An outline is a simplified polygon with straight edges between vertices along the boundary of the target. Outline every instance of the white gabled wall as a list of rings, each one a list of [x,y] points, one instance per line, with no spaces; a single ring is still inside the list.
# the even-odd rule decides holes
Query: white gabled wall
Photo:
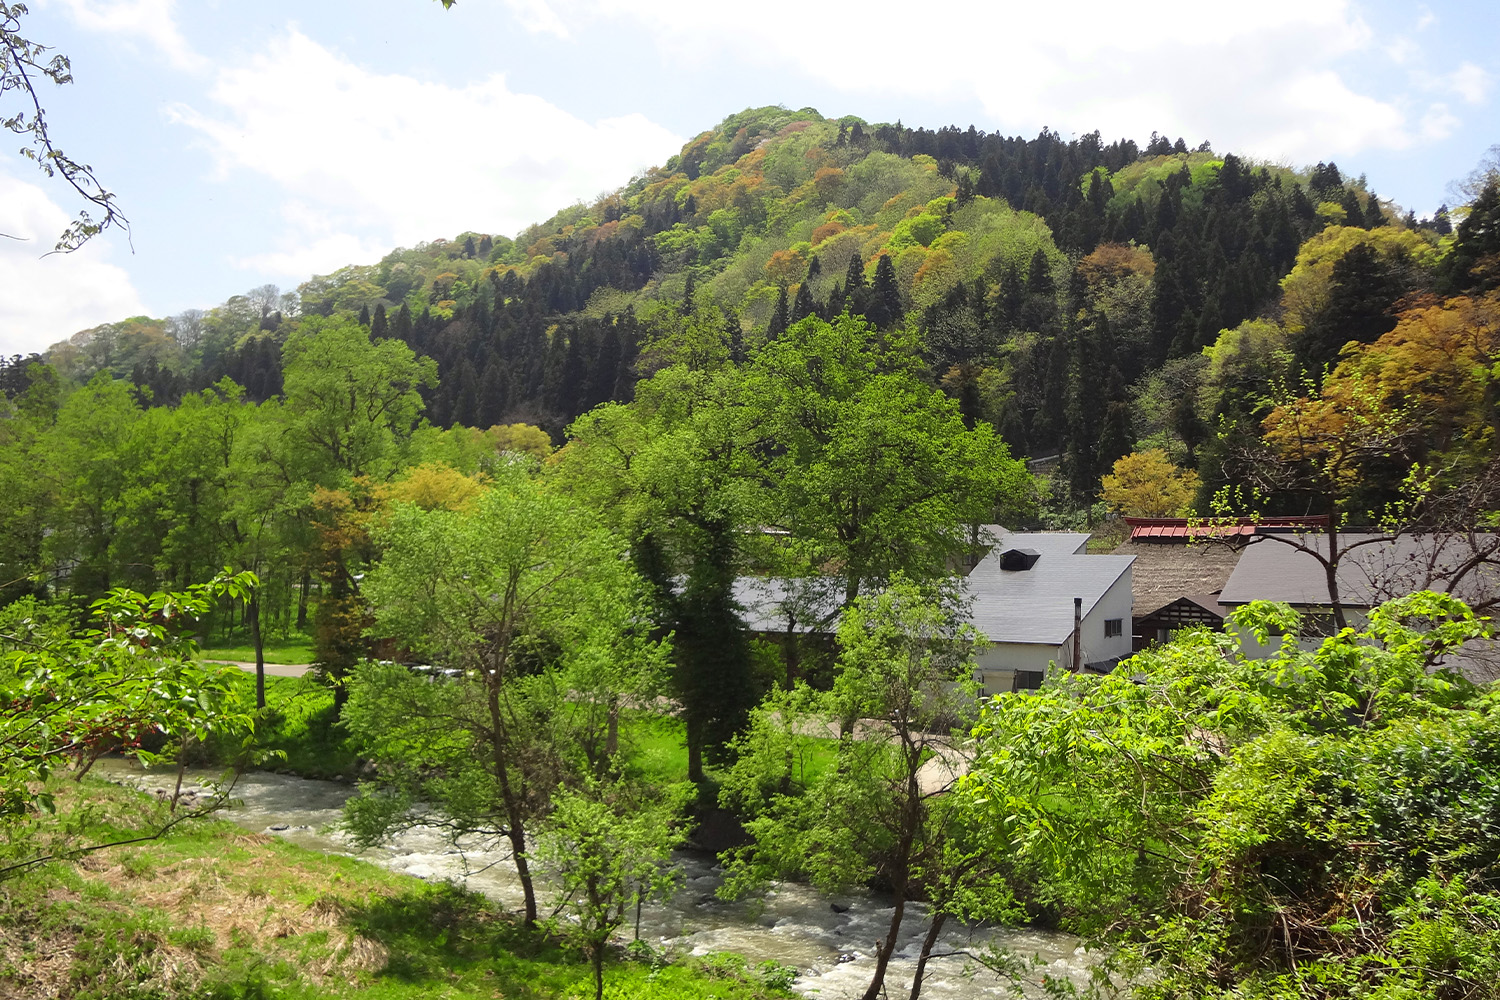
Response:
[[[1093,663],[1130,655],[1132,651],[1132,573],[1128,567],[1083,618],[1080,634],[1084,663]],[[977,657],[976,675],[985,696],[1012,691],[1015,671],[1049,671],[1055,664],[1069,669],[1073,660],[1071,639],[1061,644],[994,642]],[[1111,637],[1105,636],[1105,621],[1118,618],[1121,623],[1120,635]]]
[[[1084,618],[1081,631],[1084,663],[1094,663],[1130,655],[1132,651],[1132,569],[1128,568],[1106,592]],[[1121,635],[1110,637],[1105,636],[1105,620],[1119,619],[1121,623]]]

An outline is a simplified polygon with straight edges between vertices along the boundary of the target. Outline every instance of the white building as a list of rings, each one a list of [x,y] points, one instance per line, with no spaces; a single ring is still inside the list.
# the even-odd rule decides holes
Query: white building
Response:
[[[1339,534],[1341,554],[1337,571],[1338,592],[1346,623],[1357,630],[1367,623],[1369,610],[1387,600],[1425,589],[1454,593],[1481,614],[1493,614],[1500,601],[1500,536],[1488,533],[1445,533],[1390,535],[1348,532]],[[1256,599],[1288,603],[1303,616],[1298,648],[1311,651],[1336,630],[1325,565],[1316,556],[1274,536],[1259,538],[1245,548],[1217,599],[1231,611]],[[1500,651],[1493,642],[1473,641],[1445,664],[1481,684],[1500,678]],[[1239,633],[1242,652],[1249,658],[1266,658],[1278,653],[1283,639],[1276,637],[1263,646],[1252,633]],[[1324,555],[1329,550],[1326,535],[1302,534],[1282,537]]]
[[[968,576],[968,589],[973,598],[971,622],[992,643],[979,659],[977,678],[985,695],[1038,687],[1050,666],[1106,671],[1132,652],[1132,556],[1087,554],[1088,534],[1059,532],[1015,533],[990,529],[996,543]],[[1075,613],[1078,621],[1078,659],[1074,655]]]
[[[1075,612],[1078,620],[1078,661],[1083,669],[1106,671],[1132,652],[1132,556],[1086,554],[1088,534],[1055,532],[1011,533],[995,525],[984,528],[993,545],[966,578],[967,591],[972,600],[970,622],[991,643],[979,658],[976,675],[985,696],[1038,687],[1051,665],[1074,669]],[[836,631],[838,595],[832,580],[779,580],[746,577],[736,582],[735,596],[750,630],[767,635],[828,634]]]

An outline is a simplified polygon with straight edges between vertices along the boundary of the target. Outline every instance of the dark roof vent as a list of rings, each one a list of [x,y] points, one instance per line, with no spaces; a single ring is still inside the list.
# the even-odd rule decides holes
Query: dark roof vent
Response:
[[[1027,548],[1014,548],[1002,553],[1000,562],[1002,571],[1026,571],[1031,569],[1040,557],[1040,553],[1035,550]]]

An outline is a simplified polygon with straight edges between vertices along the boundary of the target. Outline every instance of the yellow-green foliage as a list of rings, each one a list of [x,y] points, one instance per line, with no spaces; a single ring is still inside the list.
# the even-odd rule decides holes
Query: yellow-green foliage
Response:
[[[1403,262],[1429,272],[1435,267],[1439,256],[1437,246],[1415,231],[1387,226],[1367,230],[1353,226],[1333,225],[1308,239],[1300,248],[1294,269],[1282,280],[1284,323],[1290,333],[1299,333],[1327,304],[1334,264],[1356,245],[1367,245],[1387,264]]]

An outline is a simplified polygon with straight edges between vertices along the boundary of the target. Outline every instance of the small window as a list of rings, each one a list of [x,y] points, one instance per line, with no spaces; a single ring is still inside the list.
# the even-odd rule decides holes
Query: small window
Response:
[[[1105,637],[1117,637],[1123,635],[1123,619],[1106,619],[1104,622],[1104,631]]]
[[[1045,674],[1041,671],[1016,670],[1014,676],[1013,691],[1038,690],[1042,687]]]

